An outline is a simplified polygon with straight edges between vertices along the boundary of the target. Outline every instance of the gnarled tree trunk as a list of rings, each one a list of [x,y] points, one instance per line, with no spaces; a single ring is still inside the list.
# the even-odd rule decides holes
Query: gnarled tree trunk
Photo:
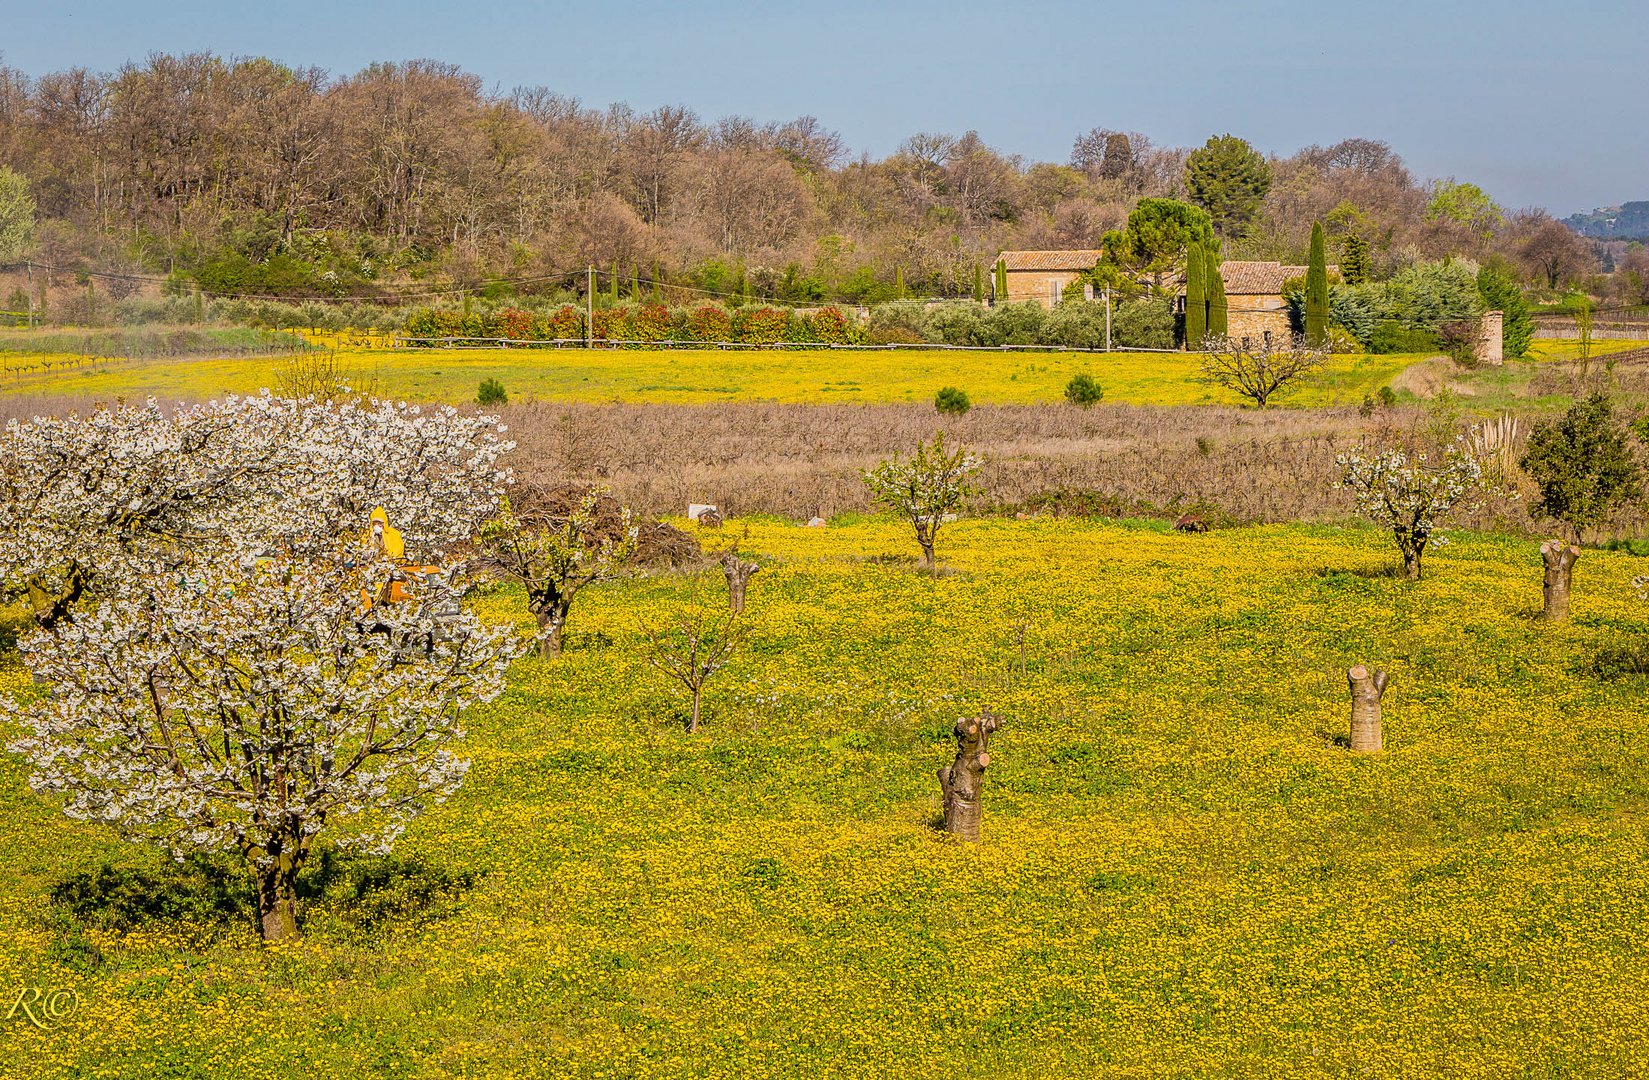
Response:
[[[1387,672],[1381,671],[1370,672],[1364,665],[1358,664],[1348,670],[1347,675],[1352,701],[1350,736],[1350,747],[1353,752],[1380,752],[1383,748],[1383,738],[1381,712],[1381,698],[1388,682]]]
[[[1555,539],[1541,544],[1540,551],[1544,566],[1542,619],[1546,621],[1562,621],[1568,619],[1572,569],[1581,552],[1579,547]]]
[[[296,876],[306,854],[300,842],[289,837],[271,842],[267,849],[244,849],[256,883],[259,924],[263,941],[272,942],[294,939],[299,936],[297,916]]]
[[[981,793],[983,772],[989,763],[988,743],[990,735],[1000,726],[1001,717],[989,710],[977,717],[958,720],[952,731],[959,743],[954,764],[939,768],[938,775],[942,790],[944,811],[944,830],[971,842],[979,842],[981,835]]]
[[[746,592],[749,579],[759,568],[756,563],[739,560],[736,550],[731,550],[723,555],[721,563],[729,590],[729,610],[735,613],[742,613],[744,609]]]

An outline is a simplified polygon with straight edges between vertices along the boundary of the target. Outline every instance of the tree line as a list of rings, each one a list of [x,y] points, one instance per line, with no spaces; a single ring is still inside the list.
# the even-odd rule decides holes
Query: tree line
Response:
[[[681,106],[593,108],[540,86],[489,93],[478,76],[437,60],[374,64],[350,76],[253,58],[157,54],[107,74],[76,68],[35,77],[0,67],[0,163],[22,186],[0,183],[0,258],[121,274],[98,283],[118,299],[155,273],[220,295],[403,297],[413,280],[479,288],[502,278],[524,288],[575,284],[568,271],[614,265],[715,293],[747,293],[794,302],[872,302],[904,295],[971,295],[999,249],[1096,248],[1143,198],[1182,198],[1209,213],[1227,257],[1302,260],[1314,221],[1326,223],[1330,259],[1368,262],[1375,277],[1436,256],[1501,257],[1527,283],[1558,289],[1600,268],[1587,244],[1541,210],[1505,211],[1475,184],[1420,181],[1387,144],[1358,137],[1268,158],[1237,136],[1219,134],[1197,149],[1164,146],[1139,133],[1098,126],[1076,137],[1066,162],[1038,162],[989,146],[976,134],[916,133],[883,159],[851,154],[841,136],[810,115],[780,123],[732,116],[710,121]],[[1642,292],[1649,265],[1638,251],[1632,282]],[[6,230],[24,206],[34,228]]]

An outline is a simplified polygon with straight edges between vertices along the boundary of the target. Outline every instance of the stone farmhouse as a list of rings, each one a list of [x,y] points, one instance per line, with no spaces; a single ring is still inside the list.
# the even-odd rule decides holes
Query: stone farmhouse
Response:
[[[995,297],[997,303],[1037,302],[1050,310],[1057,305],[1064,289],[1081,274],[1093,269],[1102,254],[1098,249],[1078,249],[1074,250],[1002,251],[997,258],[1004,265],[1007,288],[1006,295]]]
[[[1262,340],[1268,336],[1283,337],[1291,333],[1288,307],[1283,295],[1283,284],[1291,278],[1303,278],[1309,268],[1277,262],[1228,260],[1221,263],[1221,275],[1227,300],[1228,336],[1238,339],[1245,337]],[[1329,266],[1330,276],[1337,274],[1338,266]]]

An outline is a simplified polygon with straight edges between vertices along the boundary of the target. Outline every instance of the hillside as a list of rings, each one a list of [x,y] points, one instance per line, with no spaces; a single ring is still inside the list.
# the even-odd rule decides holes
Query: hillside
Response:
[[[1596,209],[1588,213],[1578,213],[1565,218],[1564,222],[1581,235],[1593,238],[1618,240],[1649,239],[1649,201],[1632,201],[1613,207]]]

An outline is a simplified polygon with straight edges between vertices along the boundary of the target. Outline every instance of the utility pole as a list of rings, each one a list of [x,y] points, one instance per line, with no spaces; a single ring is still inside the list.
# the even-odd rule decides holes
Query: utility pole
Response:
[[[1111,288],[1107,284],[1104,294],[1106,329],[1106,352],[1112,351],[1112,323],[1111,300]]]
[[[585,344],[587,349],[593,348],[593,265],[587,267],[587,277],[586,298],[587,302]]]

